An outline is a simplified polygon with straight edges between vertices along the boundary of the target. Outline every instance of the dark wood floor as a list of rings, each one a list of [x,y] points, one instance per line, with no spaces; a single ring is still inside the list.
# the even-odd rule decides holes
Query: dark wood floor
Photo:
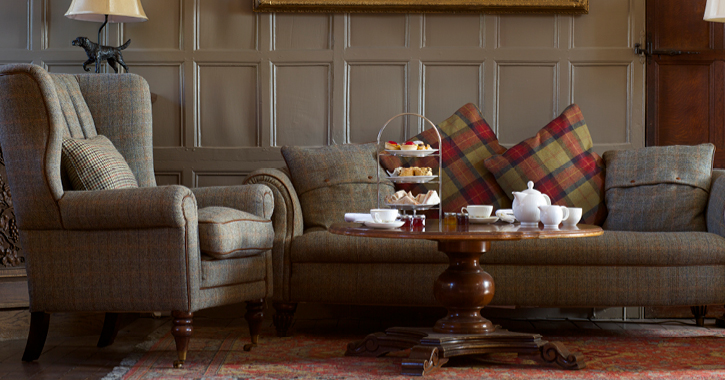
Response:
[[[124,317],[123,325],[114,344],[101,350],[95,346],[103,323],[103,314],[79,313],[60,313],[52,315],[48,338],[43,353],[38,361],[33,363],[22,363],[21,358],[25,344],[29,320],[28,310],[0,311],[0,379],[100,379],[113,370],[140,343],[150,334],[160,328],[164,331],[171,328],[170,317],[153,318],[149,315],[129,315]],[[410,313],[410,309],[402,309],[391,318],[382,318],[381,315],[390,315],[387,307],[384,314],[378,311],[362,312],[358,309],[342,313],[314,306],[299,308],[295,329],[328,330],[332,329],[358,332],[363,336],[368,332],[379,331],[387,327],[398,325],[427,325],[438,317],[436,310]],[[611,321],[579,319],[557,320],[507,319],[493,320],[511,330],[590,329],[698,329],[692,319]],[[206,310],[196,314],[195,318],[199,323],[224,325],[242,323],[243,304],[229,307]],[[706,328],[715,328],[714,319],[706,319]],[[265,323],[271,325],[270,312],[267,312]]]

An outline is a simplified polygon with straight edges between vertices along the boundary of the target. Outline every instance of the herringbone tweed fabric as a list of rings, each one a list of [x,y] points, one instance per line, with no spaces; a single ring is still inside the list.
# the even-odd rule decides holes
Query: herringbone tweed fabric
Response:
[[[379,170],[380,178],[384,179],[386,175],[376,162],[377,146],[372,144],[357,144],[337,145],[318,148],[309,148],[284,146],[281,150],[291,174],[295,189],[300,200],[305,228],[320,227],[327,228],[334,222],[344,222],[344,212],[365,212],[378,207],[378,189],[376,171]],[[381,206],[384,202],[384,197],[393,193],[393,184],[386,180],[381,180],[379,197]]]
[[[286,170],[266,168],[253,171],[245,180],[245,184],[263,184],[272,189],[274,197],[274,211],[272,218],[275,235],[272,253],[274,268],[274,278],[275,300],[285,301],[289,300],[289,281],[291,273],[290,256],[290,250],[291,242],[297,237],[302,235],[304,229],[302,211],[300,203],[293,185]]]
[[[66,172],[74,190],[101,190],[135,188],[139,186],[128,165],[109,140],[104,135],[98,135],[92,138],[86,139],[64,138],[62,146],[61,166]]]
[[[678,146],[650,147],[632,150],[612,151],[605,152],[604,158],[607,166],[606,187],[606,202],[609,214],[603,228],[611,230],[644,231],[707,231],[705,212],[709,196],[715,147],[711,143],[694,146]]]
[[[708,203],[706,216],[707,222],[707,228],[708,232],[715,233],[721,236],[725,237],[725,170],[713,170],[712,184],[710,191],[710,197]]]
[[[257,255],[272,248],[274,233],[271,220],[238,210],[225,207],[206,207],[198,210],[199,224],[199,236],[201,252],[217,259],[226,259],[251,256]]]
[[[236,258],[234,263],[207,262],[205,276],[202,271],[196,198],[190,189],[180,186],[156,187],[154,176],[150,94],[146,80],[136,75],[51,75],[38,66],[22,65],[0,66],[0,138],[28,271],[31,311],[109,311],[124,312],[166,310],[195,311],[201,308],[264,298],[272,293],[272,264],[270,251],[263,251],[251,259],[254,263],[244,264],[245,258]],[[61,180],[61,147],[63,137],[92,138],[99,134],[106,136],[128,163],[141,188],[97,191],[64,191]],[[272,215],[274,206],[271,191],[262,184],[248,187],[222,188],[199,192],[209,207],[215,202],[230,204],[263,217]],[[203,276],[211,287],[201,288]]]

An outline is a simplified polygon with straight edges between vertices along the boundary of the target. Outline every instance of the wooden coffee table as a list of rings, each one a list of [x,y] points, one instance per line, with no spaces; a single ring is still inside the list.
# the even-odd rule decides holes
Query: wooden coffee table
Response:
[[[446,254],[450,261],[449,267],[437,278],[433,285],[434,296],[448,311],[448,315],[437,321],[433,328],[416,328],[394,327],[382,332],[371,334],[361,341],[350,343],[345,354],[349,356],[381,356],[393,351],[412,349],[409,357],[402,362],[401,373],[405,375],[423,375],[443,365],[452,357],[466,355],[477,355],[500,352],[514,352],[522,354],[534,354],[539,352],[546,362],[555,362],[565,369],[579,369],[585,366],[580,353],[571,353],[562,343],[544,341],[540,334],[511,332],[494,326],[490,321],[480,315],[480,311],[492,300],[494,293],[494,282],[492,277],[479,266],[480,255],[491,250],[491,241],[551,238],[573,238],[599,236],[603,234],[601,227],[588,225],[556,229],[546,229],[542,227],[522,227],[518,224],[494,224],[480,225],[472,224],[464,230],[442,226],[438,220],[430,220],[423,231],[406,231],[399,229],[373,229],[358,223],[333,224],[329,229],[330,233],[351,236],[379,238],[418,239],[438,241],[438,249]]]

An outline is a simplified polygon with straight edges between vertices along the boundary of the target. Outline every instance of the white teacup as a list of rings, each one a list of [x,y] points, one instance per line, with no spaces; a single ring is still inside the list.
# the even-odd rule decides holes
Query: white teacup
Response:
[[[375,223],[390,223],[395,221],[398,216],[398,209],[371,209],[370,212],[372,218]]]
[[[468,213],[470,217],[479,218],[486,218],[490,217],[493,210],[493,205],[467,205],[461,209],[462,214],[464,212]]]
[[[569,211],[566,207],[562,206],[550,205],[544,206],[539,206],[540,211],[540,217],[545,227],[556,227],[565,219],[569,218]]]
[[[578,207],[566,207],[569,211],[569,213],[568,217],[563,219],[563,225],[568,226],[576,226],[579,222],[581,220],[582,214],[582,208]]]

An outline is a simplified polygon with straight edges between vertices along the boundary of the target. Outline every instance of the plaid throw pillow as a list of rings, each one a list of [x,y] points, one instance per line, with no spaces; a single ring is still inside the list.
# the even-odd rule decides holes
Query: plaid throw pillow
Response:
[[[534,181],[536,189],[548,195],[551,199],[552,203],[572,207],[579,207],[583,208],[582,223],[602,225],[606,217],[606,207],[604,203],[604,164],[602,158],[592,150],[593,143],[581,111],[577,105],[570,105],[563,113],[538,132],[537,135],[522,142],[507,150],[504,154],[491,157],[485,161],[485,165],[493,174],[507,195],[512,197],[512,191],[526,190],[528,181]]]
[[[74,190],[96,190],[138,188],[138,183],[126,161],[116,149],[110,140],[102,135],[87,139],[64,138],[62,144],[61,165],[66,172]]]
[[[493,205],[495,209],[511,207],[511,202],[497,182],[495,178],[484,166],[484,160],[494,155],[503,153],[506,149],[499,145],[496,136],[475,105],[470,103],[462,107],[453,115],[438,126],[443,145],[442,159],[443,171],[441,178],[443,182],[441,198],[444,212],[460,212],[461,208],[469,204],[484,205]],[[404,161],[397,156],[381,155],[380,164],[391,173],[398,166],[421,166],[434,168],[434,175],[438,164],[437,156]],[[410,141],[420,140],[438,149],[438,140],[435,131],[431,128],[410,139]],[[433,185],[413,184],[396,184],[396,189],[412,191],[414,195],[434,189]]]

